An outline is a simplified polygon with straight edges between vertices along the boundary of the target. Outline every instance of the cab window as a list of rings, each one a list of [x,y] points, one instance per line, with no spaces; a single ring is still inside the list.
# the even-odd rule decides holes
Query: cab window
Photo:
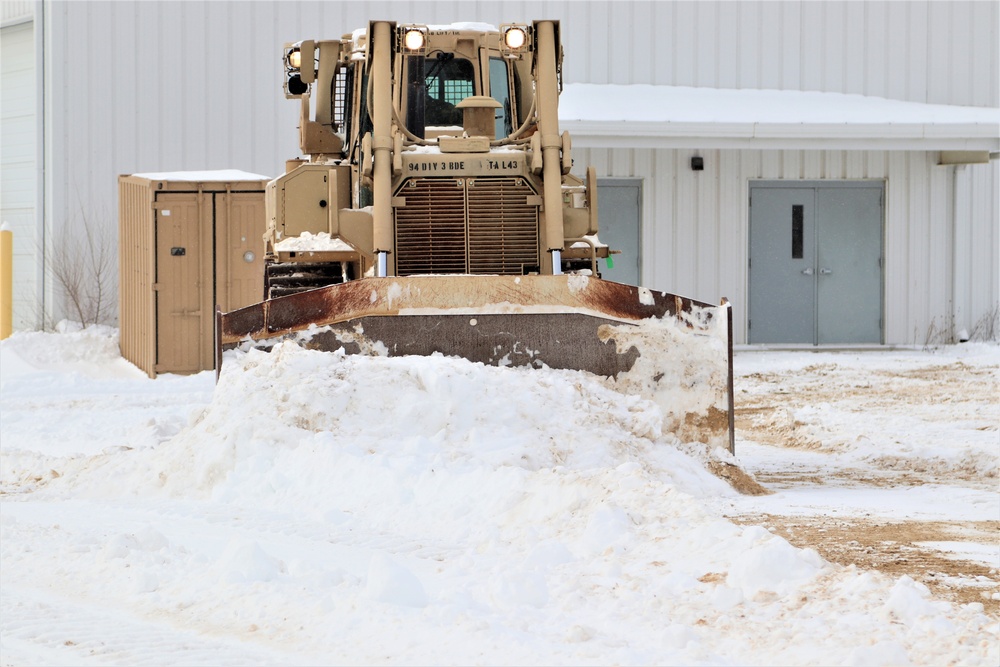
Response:
[[[425,76],[425,83],[427,91],[425,121],[426,126],[463,126],[463,115],[461,110],[454,107],[457,103],[474,94],[474,67],[467,59],[455,58],[453,54],[440,53],[436,59],[428,64]]]
[[[508,137],[514,130],[511,109],[510,91],[507,62],[501,58],[490,58],[490,88],[491,96],[502,106],[494,111],[496,124],[495,133],[496,138]]]

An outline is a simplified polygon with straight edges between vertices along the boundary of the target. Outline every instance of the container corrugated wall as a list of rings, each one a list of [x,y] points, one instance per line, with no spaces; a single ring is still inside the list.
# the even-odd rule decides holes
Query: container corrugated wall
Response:
[[[692,172],[689,160],[695,151],[667,149],[577,149],[573,155],[578,164],[594,164],[600,177],[643,178],[642,246],[643,284],[713,303],[724,295],[734,302],[734,338],[739,344],[747,341],[748,187],[752,180],[780,180],[867,179],[885,182],[884,338],[887,344],[924,344],[929,334],[944,329],[967,329],[996,311],[1000,298],[997,191],[1000,167],[997,163],[957,166],[938,166],[938,152],[892,151],[703,150],[705,171]],[[956,187],[962,195],[957,211],[954,193]]]
[[[154,284],[155,278],[154,193],[147,180],[121,175],[119,182],[119,295],[120,343],[122,355],[151,377],[155,376],[156,352],[156,318]]]

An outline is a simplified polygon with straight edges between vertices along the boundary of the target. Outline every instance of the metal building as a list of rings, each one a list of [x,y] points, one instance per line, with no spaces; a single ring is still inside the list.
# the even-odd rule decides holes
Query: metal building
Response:
[[[503,22],[560,19],[565,54],[562,126],[573,135],[576,165],[596,164],[601,179],[600,208],[632,213],[602,220],[603,239],[623,251],[609,277],[713,301],[726,295],[735,305],[736,342],[921,344],[984,331],[996,319],[1000,295],[1000,1],[847,1],[426,2],[4,2],[2,6],[2,215],[17,235],[15,328],[34,328],[63,315],[47,263],[54,245],[84,219],[100,220],[115,234],[117,174],[230,168],[276,176],[296,150],[297,106],[281,98],[280,45],[303,38],[337,37],[378,17],[440,25],[458,21]]]

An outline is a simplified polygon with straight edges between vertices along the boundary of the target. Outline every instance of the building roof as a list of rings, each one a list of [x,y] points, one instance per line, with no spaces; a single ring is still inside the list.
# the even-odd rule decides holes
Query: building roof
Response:
[[[621,146],[625,147],[843,149],[1000,151],[1000,108],[968,107],[919,103],[849,94],[821,92],[702,88],[643,85],[567,84],[560,99],[560,121],[562,128],[569,131],[576,145],[583,147]]]

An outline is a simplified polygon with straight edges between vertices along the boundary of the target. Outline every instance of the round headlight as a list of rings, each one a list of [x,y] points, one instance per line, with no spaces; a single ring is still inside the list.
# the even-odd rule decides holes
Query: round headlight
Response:
[[[404,35],[404,44],[407,49],[412,50],[418,50],[424,47],[424,35],[422,31],[418,30],[407,30]]]
[[[525,45],[526,39],[526,34],[521,28],[511,28],[504,33],[504,38],[506,46],[512,49],[518,49]]]
[[[301,69],[301,63],[302,55],[300,50],[296,48],[288,53],[288,63],[290,67],[297,69]]]

